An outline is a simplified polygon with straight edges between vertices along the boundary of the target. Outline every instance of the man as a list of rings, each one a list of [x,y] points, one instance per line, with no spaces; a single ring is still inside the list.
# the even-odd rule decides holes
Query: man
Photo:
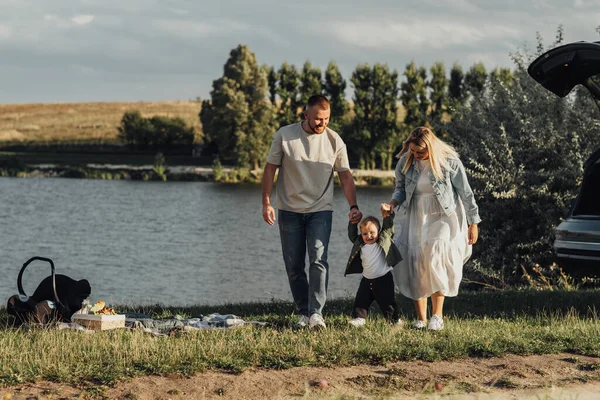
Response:
[[[322,314],[326,298],[329,270],[327,255],[332,223],[334,172],[336,170],[346,198],[350,207],[349,219],[356,224],[363,218],[356,201],[356,190],[349,166],[346,146],[338,134],[327,127],[330,116],[330,104],[326,97],[314,94],[307,102],[303,121],[280,128],[275,135],[267,158],[262,181],[263,220],[272,226],[275,221],[275,212],[270,200],[275,172],[279,168],[277,183],[276,203],[283,256],[293,298],[299,313],[298,325],[319,329],[326,327]],[[307,251],[309,260],[308,278],[305,270],[305,260]]]

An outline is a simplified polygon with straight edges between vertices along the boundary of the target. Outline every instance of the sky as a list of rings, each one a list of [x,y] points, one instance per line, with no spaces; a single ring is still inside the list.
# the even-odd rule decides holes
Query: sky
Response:
[[[209,97],[213,81],[221,76],[230,51],[240,44],[248,45],[260,63],[278,68],[285,60],[300,69],[307,60],[324,70],[330,61],[335,60],[348,84],[348,97],[353,93],[349,78],[358,64],[384,63],[402,73],[407,64],[413,61],[428,68],[435,62],[443,61],[448,69],[457,61],[465,71],[475,62],[483,62],[489,70],[497,66],[512,67],[511,53],[536,48],[536,34],[540,34],[546,46],[551,46],[560,25],[564,28],[564,42],[600,40],[597,28],[600,24],[600,0],[427,0],[415,1],[393,0],[138,0],[0,0],[0,103],[84,102],[93,101],[155,101],[204,99]]]

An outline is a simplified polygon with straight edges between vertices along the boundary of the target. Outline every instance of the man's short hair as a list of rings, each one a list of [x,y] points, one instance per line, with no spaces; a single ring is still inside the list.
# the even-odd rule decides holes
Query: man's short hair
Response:
[[[321,108],[324,109],[329,109],[330,107],[330,103],[328,99],[325,96],[321,95],[313,95],[308,99],[306,107],[308,108],[317,105]]]

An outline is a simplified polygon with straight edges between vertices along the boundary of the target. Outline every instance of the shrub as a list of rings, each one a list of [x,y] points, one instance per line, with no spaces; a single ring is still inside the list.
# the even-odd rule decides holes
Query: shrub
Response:
[[[153,169],[154,172],[157,180],[159,180],[166,181],[167,179],[166,173],[165,158],[162,153],[157,153],[155,157]]]
[[[119,140],[130,145],[155,146],[186,145],[190,145],[194,142],[195,132],[193,127],[188,127],[183,119],[179,117],[168,117],[156,116],[149,118],[144,118],[139,111],[129,111],[124,114],[122,118],[118,136]]]
[[[213,178],[215,182],[221,182],[223,179],[223,167],[221,162],[219,158],[217,156],[214,161],[212,166],[213,174]]]
[[[554,258],[552,246],[555,227],[568,210],[571,197],[575,197],[581,179],[583,162],[600,143],[600,128],[594,119],[596,111],[592,105],[583,108],[582,103],[589,103],[588,94],[580,91],[565,99],[560,98],[544,89],[528,76],[526,68],[532,58],[518,54],[513,57],[517,66],[514,80],[509,87],[497,80],[491,80],[483,93],[472,99],[471,103],[457,112],[452,123],[444,127],[450,135],[450,139],[459,151],[470,176],[470,182],[476,195],[482,219],[480,238],[467,271],[476,279],[485,281],[490,279],[498,283],[518,282],[523,271],[521,266],[550,265]]]

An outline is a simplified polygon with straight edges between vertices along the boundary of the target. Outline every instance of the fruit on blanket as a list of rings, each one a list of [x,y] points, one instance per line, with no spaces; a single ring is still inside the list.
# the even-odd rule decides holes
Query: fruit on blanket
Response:
[[[116,315],[116,313],[113,308],[105,307],[103,309],[99,310],[98,314],[112,315]]]
[[[116,312],[111,308],[106,306],[104,301],[98,301],[91,307],[89,311],[91,314],[98,315],[102,314],[107,315],[116,315]]]
[[[93,314],[96,314],[97,312],[105,307],[105,302],[103,301],[98,301],[90,308],[89,312]]]

